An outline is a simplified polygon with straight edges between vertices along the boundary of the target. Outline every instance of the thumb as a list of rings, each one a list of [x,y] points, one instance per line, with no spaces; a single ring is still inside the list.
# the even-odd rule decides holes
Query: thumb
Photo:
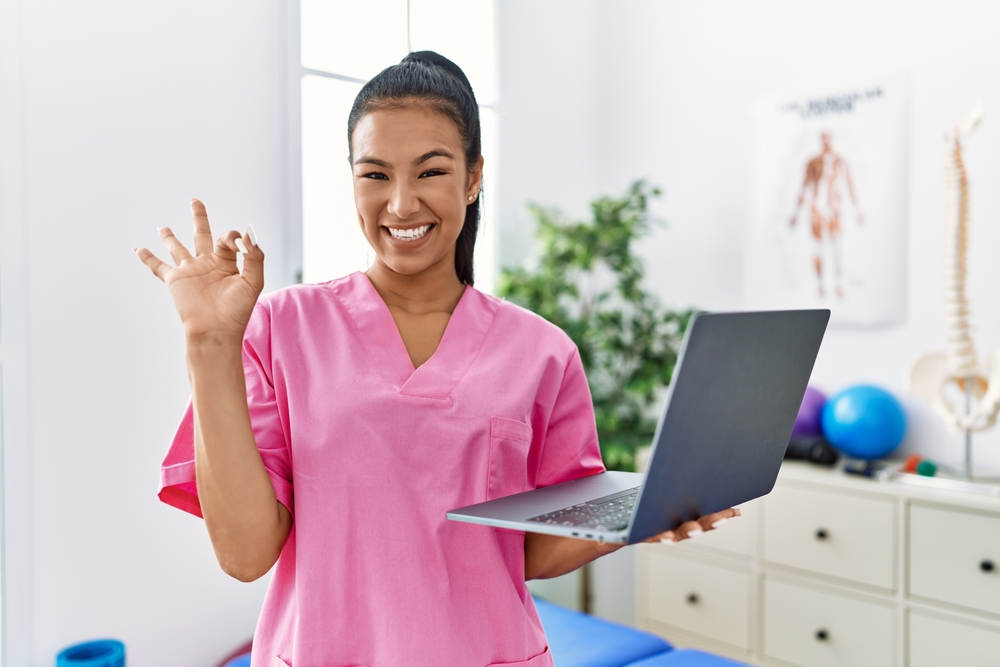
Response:
[[[264,284],[264,253],[257,243],[257,239],[252,226],[248,226],[247,231],[243,234],[242,239],[245,245],[247,251],[244,255],[243,274],[244,279],[256,290],[258,294],[262,291]]]

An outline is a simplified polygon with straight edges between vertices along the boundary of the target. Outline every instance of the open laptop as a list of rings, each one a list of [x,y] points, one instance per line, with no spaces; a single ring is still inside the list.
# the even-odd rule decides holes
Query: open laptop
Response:
[[[519,530],[617,543],[636,543],[698,517],[726,509],[771,492],[830,316],[830,310],[813,310],[700,314],[693,319],[683,341],[666,406],[655,433],[646,474],[611,471],[450,511],[448,519]]]

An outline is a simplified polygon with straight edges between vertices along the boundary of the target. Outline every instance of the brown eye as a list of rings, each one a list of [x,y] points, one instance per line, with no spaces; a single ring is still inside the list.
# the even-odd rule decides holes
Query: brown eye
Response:
[[[420,178],[431,176],[435,176],[445,174],[446,172],[439,170],[429,170],[421,174]]]

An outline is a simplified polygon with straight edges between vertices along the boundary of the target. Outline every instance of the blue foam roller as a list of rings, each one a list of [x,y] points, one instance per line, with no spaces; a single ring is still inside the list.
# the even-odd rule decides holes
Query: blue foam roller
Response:
[[[117,640],[106,639],[91,641],[67,647],[56,656],[56,667],[125,667],[125,647],[123,643]]]

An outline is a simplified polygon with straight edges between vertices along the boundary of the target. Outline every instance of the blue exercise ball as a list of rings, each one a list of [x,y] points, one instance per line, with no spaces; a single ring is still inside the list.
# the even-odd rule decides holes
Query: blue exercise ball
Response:
[[[900,402],[888,392],[876,386],[858,385],[844,390],[829,399],[825,405],[821,417],[823,434],[832,445],[849,457],[867,460],[884,458],[901,443],[906,430],[906,417]]]

